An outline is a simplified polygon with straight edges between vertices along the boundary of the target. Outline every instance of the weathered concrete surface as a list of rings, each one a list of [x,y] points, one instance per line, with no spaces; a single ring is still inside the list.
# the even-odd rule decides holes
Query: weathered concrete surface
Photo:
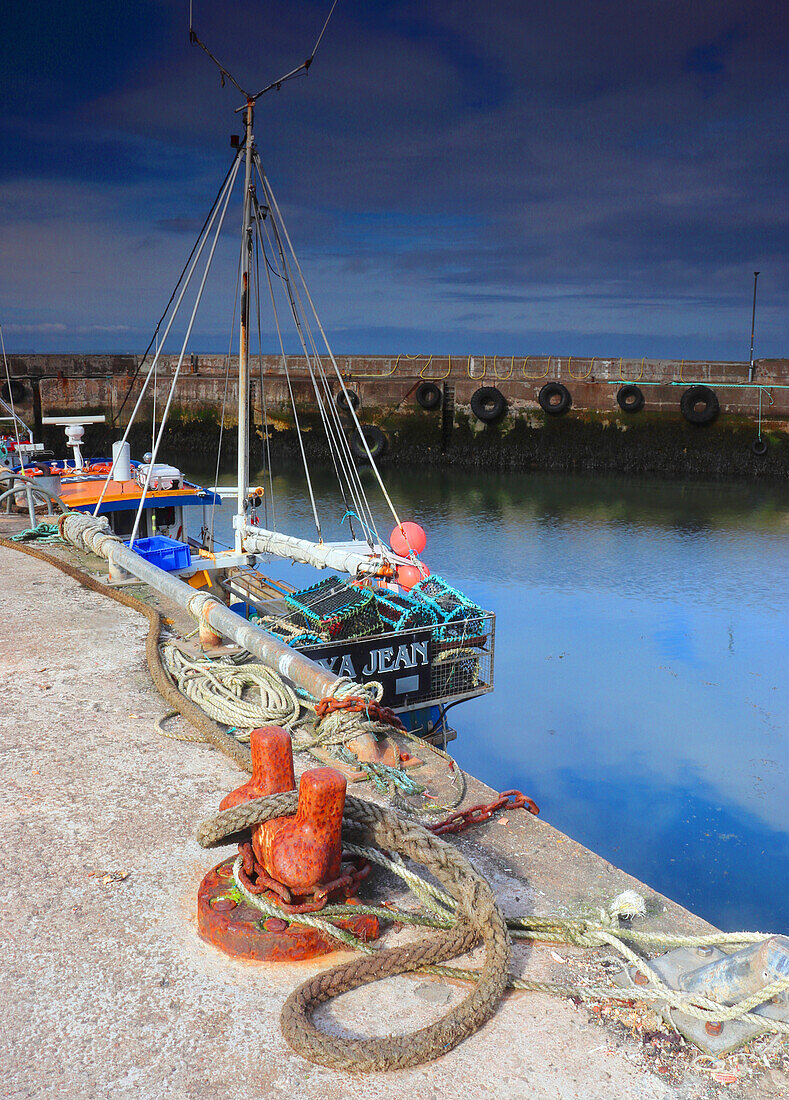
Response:
[[[460,468],[610,471],[686,478],[735,478],[784,480],[789,472],[789,360],[758,360],[755,377],[764,389],[747,386],[748,363],[659,360],[575,359],[568,357],[401,356],[341,357],[337,364],[360,401],[359,420],[383,431],[387,446],[380,459],[383,464],[456,466]],[[145,372],[136,373],[140,360],[121,356],[12,356],[11,367],[17,378],[17,409],[55,453],[63,453],[63,429],[41,427],[41,415],[104,413],[108,425],[87,428],[84,453],[107,455],[139,396]],[[181,374],[163,441],[162,459],[182,464],[185,457],[215,456],[223,418],[227,454],[236,446],[237,364],[220,356],[194,355]],[[296,434],[289,387],[278,356],[264,356],[261,367],[265,389],[268,447],[276,460],[301,461],[301,444],[311,459],[327,461],[329,454],[313,387],[303,359],[293,356],[288,363],[303,436]],[[697,381],[714,388],[721,411],[715,422],[701,427],[687,423],[680,412],[680,398]],[[496,387],[506,400],[506,411],[499,423],[485,424],[471,410],[472,394],[481,387]],[[543,385],[559,380],[571,393],[572,407],[565,416],[547,416],[537,401]],[[141,455],[150,445],[152,385],[144,398],[130,437],[133,453]],[[256,365],[251,397],[256,436],[253,440],[253,462],[262,463],[264,413]],[[641,387],[646,404],[638,414],[624,413],[617,404],[618,389],[631,380]],[[415,399],[419,385],[433,380],[441,391],[441,407],[425,411]],[[158,382],[159,408],[169,387],[176,359],[164,356]],[[755,455],[751,447],[758,436],[768,445],[764,454]],[[345,416],[343,430],[352,435],[355,428]],[[336,378],[330,386],[335,401],[340,388]]]
[[[420,382],[431,381],[452,387],[456,405],[467,409],[473,392],[482,386],[500,388],[515,415],[524,409],[538,411],[537,395],[547,381],[560,381],[572,392],[573,409],[618,414],[616,391],[627,382],[642,387],[648,410],[679,415],[679,401],[684,389],[697,382],[713,387],[719,395],[722,412],[756,417],[759,409],[759,390],[747,386],[750,364],[743,362],[658,360],[553,356],[391,356],[341,356],[336,362],[347,383],[357,391],[364,407],[420,413],[414,394]],[[22,386],[14,397],[23,417],[98,409],[125,424],[140,392],[149,364],[139,371],[140,358],[132,356],[11,355],[10,370]],[[195,417],[216,416],[224,406],[226,426],[236,424],[238,359],[215,355],[193,355],[182,370],[175,399],[176,410]],[[281,357],[270,354],[255,362],[251,397],[257,421],[263,420],[257,371],[263,376],[269,413],[291,418],[291,401]],[[754,381],[772,389],[762,397],[762,415],[769,420],[785,421],[789,415],[789,359],[756,360]],[[299,409],[316,408],[313,387],[304,357],[291,356],[287,361]],[[159,366],[158,396],[167,392],[178,357],[162,356]],[[141,419],[150,419],[153,393],[151,384],[141,406]],[[333,393],[340,389],[326,360]]]
[[[528,994],[509,996],[488,1026],[438,1062],[411,1071],[362,1077],[334,1072],[305,1062],[290,1051],[278,1031],[278,1013],[287,994],[315,965],[272,967],[232,962],[196,938],[193,901],[202,876],[219,856],[201,851],[191,837],[196,823],[214,811],[221,796],[240,781],[229,761],[208,748],[163,740],[153,729],[165,709],[150,680],[143,654],[144,622],[136,615],[33,559],[0,547],[0,655],[4,778],[0,824],[2,832],[3,1092],[8,1097],[283,1097],[370,1098],[490,1096],[549,1098],[702,1098],[720,1093],[708,1076],[688,1071],[674,1084],[646,1069],[641,1042],[598,1025],[589,1011],[555,999]],[[507,824],[489,824],[460,839],[461,846],[488,875],[509,911],[566,912],[603,902],[634,881],[540,820],[511,812]],[[346,996],[322,1014],[332,1026],[362,1035],[409,1029],[426,1022],[462,994],[450,984],[403,977]],[[702,922],[649,891],[653,927],[698,930]],[[727,1095],[763,1100],[788,1094],[787,1078],[773,1071],[758,1083],[724,1089]],[[542,948],[515,951],[521,973],[560,978],[564,969]],[[124,880],[112,881],[111,872],[129,872]]]

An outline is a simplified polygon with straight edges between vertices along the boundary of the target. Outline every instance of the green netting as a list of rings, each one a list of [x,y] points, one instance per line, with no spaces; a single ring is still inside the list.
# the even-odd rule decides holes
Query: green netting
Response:
[[[369,590],[359,588],[342,581],[337,576],[332,576],[309,588],[286,596],[286,601],[291,610],[290,620],[318,634],[327,634],[331,640],[350,639],[380,633],[383,626],[374,594]]]
[[[386,632],[391,632],[427,626],[433,626],[441,621],[442,617],[440,610],[436,604],[428,598],[415,597],[408,593],[398,593],[385,589],[378,589],[375,594],[379,613]]]
[[[439,621],[443,624],[438,633],[439,637],[446,638],[461,637],[466,633],[469,620],[481,620],[485,613],[480,607],[438,575],[433,575],[422,579],[411,591],[412,595],[417,593],[433,603],[438,610]]]

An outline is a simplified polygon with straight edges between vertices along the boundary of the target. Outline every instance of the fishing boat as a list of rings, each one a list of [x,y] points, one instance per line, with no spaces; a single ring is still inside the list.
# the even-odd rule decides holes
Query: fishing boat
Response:
[[[132,460],[128,443],[119,448],[117,457],[86,460],[80,452],[85,423],[103,422],[104,416],[76,416],[70,417],[44,417],[42,423],[65,425],[69,444],[73,449],[73,459],[56,458],[40,444],[33,443],[32,432],[20,421],[25,438],[14,436],[0,436],[0,467],[31,481],[34,508],[37,499],[44,499],[38,490],[44,490],[59,498],[69,510],[105,516],[113,533],[125,538],[136,534],[139,540],[160,537],[190,542],[190,530],[203,531],[208,525],[208,510],[221,502],[219,495],[187,480],[181,470],[166,463],[156,463],[149,477],[150,455],[144,455],[142,461]],[[20,504],[28,505],[20,483],[17,495]],[[139,522],[135,532],[135,521],[139,512]]]
[[[423,557],[428,537],[419,524],[401,518],[378,467],[373,426],[361,423],[355,394],[346,387],[255,142],[253,123],[259,99],[309,69],[327,26],[328,18],[307,61],[254,94],[244,90],[189,27],[192,43],[203,48],[243,97],[244,136],[233,139],[233,157],[157,330],[157,351],[142,358],[137,398],[121,439],[114,443],[112,456],[85,461],[80,446],[89,417],[50,418],[65,428],[71,459],[52,460],[24,449],[17,431],[15,472],[60,499],[69,510],[107,518],[111,529],[140,557],[221,599],[231,611],[340,679],[381,684],[380,704],[393,710],[408,731],[439,742],[456,736],[446,720],[449,707],[493,690],[495,618],[442,576],[432,574]],[[164,432],[210,269],[239,178],[243,181],[240,250],[233,322],[238,315],[237,436],[236,485],[221,494],[232,501],[233,546],[222,548],[214,536],[221,492],[189,483],[180,469],[160,460]],[[255,357],[251,345],[254,319],[260,357],[263,353],[261,301],[265,296],[291,401],[315,535],[307,540],[277,527],[263,372],[259,375],[265,485],[250,486],[251,382]],[[299,407],[291,380],[285,333],[286,322],[293,328],[304,359],[345,512],[336,527],[348,523],[350,537],[327,537],[327,519],[320,514],[299,422]],[[151,449],[140,462],[130,459],[128,436],[158,384],[162,349],[182,316],[187,316],[179,355],[157,425],[155,405]],[[299,590],[268,575],[263,567],[274,559],[302,563],[325,575]],[[377,500],[366,490],[371,473]],[[390,518],[383,526],[380,511]]]

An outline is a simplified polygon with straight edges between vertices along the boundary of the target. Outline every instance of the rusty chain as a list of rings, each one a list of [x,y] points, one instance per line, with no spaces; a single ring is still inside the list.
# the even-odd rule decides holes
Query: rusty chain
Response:
[[[317,718],[321,720],[328,715],[338,711],[347,711],[353,713],[363,713],[371,721],[377,721],[390,726],[395,729],[404,730],[403,724],[390,708],[380,705],[377,701],[358,696],[349,696],[342,698],[330,696],[320,700],[316,705],[315,710]]]
[[[491,818],[495,813],[504,808],[515,809],[522,808],[535,815],[539,814],[539,808],[533,800],[518,790],[509,790],[500,794],[497,799],[488,804],[479,804],[454,813],[443,820],[425,827],[435,835],[458,834],[470,826],[479,824]]]

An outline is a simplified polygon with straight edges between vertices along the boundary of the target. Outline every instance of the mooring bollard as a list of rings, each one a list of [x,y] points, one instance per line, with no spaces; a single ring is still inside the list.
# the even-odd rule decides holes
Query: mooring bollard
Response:
[[[734,1004],[780,979],[789,977],[789,936],[775,935],[761,942],[746,947],[732,954],[704,965],[683,975],[680,987],[689,992],[698,993],[726,1004]],[[784,994],[779,1000],[787,1004],[787,998]]]
[[[198,893],[198,930],[201,937],[231,955],[250,959],[292,961],[314,957],[336,949],[338,943],[323,931],[298,923],[298,913],[318,913],[328,902],[348,904],[349,916],[332,921],[363,939],[375,939],[380,931],[376,917],[352,915],[357,885],[369,874],[369,863],[358,857],[343,857],[341,832],[347,780],[333,768],[323,767],[304,772],[300,780],[297,814],[272,819],[252,828],[250,837],[239,842],[240,866],[237,870],[239,886],[234,880],[235,856],[218,865],[205,877]],[[253,770],[250,780],[223,798],[219,809],[226,809],[263,796],[295,790],[291,735],[280,726],[253,729],[250,740]],[[265,906],[263,914],[249,897],[259,897]],[[276,916],[269,911],[276,906]]]
[[[262,796],[295,790],[295,781],[291,737],[284,728],[276,726],[269,726],[253,729],[250,738],[250,747],[252,763],[252,774],[249,780],[226,796],[221,802],[219,808],[224,810]]]
[[[300,780],[298,810],[295,818],[277,818],[253,829],[252,845],[255,856],[270,876],[297,894],[304,895],[320,884],[333,883],[341,876],[341,832],[346,789],[346,779],[334,769],[326,767],[305,772]]]

